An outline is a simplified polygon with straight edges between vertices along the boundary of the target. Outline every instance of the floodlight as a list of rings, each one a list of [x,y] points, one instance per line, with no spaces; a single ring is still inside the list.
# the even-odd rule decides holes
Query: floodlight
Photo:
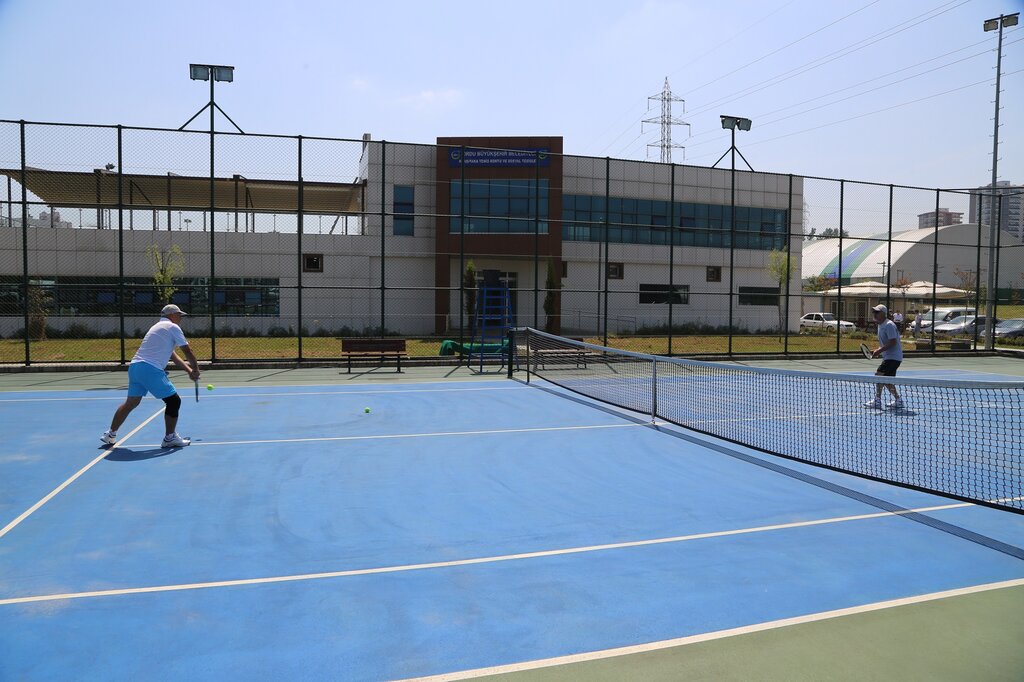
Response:
[[[748,131],[751,129],[752,121],[746,118],[739,118],[737,122],[738,128],[743,131]]]
[[[214,80],[221,82],[233,82],[233,73],[234,67],[228,66],[213,66],[212,68]]]
[[[736,125],[737,121],[736,117],[722,115],[720,116],[723,129],[733,129]]]
[[[1008,27],[1017,26],[1019,18],[1019,12],[1014,14],[1003,17],[1002,22],[1003,28]]]
[[[190,64],[190,78],[193,80],[199,80],[208,81],[210,78],[210,66],[195,64]]]
[[[984,31],[987,32],[993,31],[998,29],[999,25],[999,18],[995,19],[986,20],[983,25]]]

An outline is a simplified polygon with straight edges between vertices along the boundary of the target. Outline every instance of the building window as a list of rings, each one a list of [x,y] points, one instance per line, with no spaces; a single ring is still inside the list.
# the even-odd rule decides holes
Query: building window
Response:
[[[623,279],[624,271],[624,267],[623,263],[619,263],[607,262],[607,275],[608,279],[617,279],[619,280]]]
[[[639,304],[688,304],[689,300],[689,285],[682,285],[639,284]]]
[[[706,269],[706,282],[721,282],[721,272],[722,268],[719,266],[708,266]]]
[[[393,234],[401,236],[412,236],[414,232],[414,187],[395,185],[393,189]]]
[[[323,254],[303,254],[302,259],[302,272],[323,273],[323,263],[324,259]]]
[[[465,187],[458,181],[451,181],[449,195],[450,233],[459,233],[460,216],[465,212],[465,231],[472,233],[497,233],[548,234],[549,192],[549,180],[541,179],[538,186],[534,180],[520,179],[473,179],[465,181]]]
[[[779,302],[780,291],[779,287],[739,287],[738,294],[738,305],[761,306],[777,306]]]

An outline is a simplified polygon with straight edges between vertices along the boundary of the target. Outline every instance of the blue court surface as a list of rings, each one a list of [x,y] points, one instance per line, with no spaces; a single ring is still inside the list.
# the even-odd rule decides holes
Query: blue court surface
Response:
[[[541,661],[762,627],[885,608],[896,600],[921,601],[1024,584],[1024,560],[1011,551],[1024,545],[1024,517],[796,463],[708,439],[561,394],[555,387],[496,381],[308,386],[254,386],[218,389],[196,404],[186,390],[179,431],[194,438],[189,449],[161,450],[162,403],[148,398],[131,416],[113,450],[100,450],[97,439],[123,395],[117,391],[28,391],[0,393],[0,633],[0,679],[313,679],[374,680],[440,676],[461,679]],[[917,513],[901,514],[865,502],[872,497]]]

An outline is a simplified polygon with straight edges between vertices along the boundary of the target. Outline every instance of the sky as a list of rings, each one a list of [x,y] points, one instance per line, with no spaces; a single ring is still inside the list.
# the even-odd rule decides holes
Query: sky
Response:
[[[691,125],[673,130],[675,162],[710,166],[730,145],[718,117],[722,113],[752,118],[752,131],[738,133],[737,145],[756,170],[937,187],[973,187],[990,181],[996,34],[982,32],[984,19],[1024,9],[1024,0],[784,0],[716,2],[571,0],[310,2],[180,0],[176,2],[48,0],[0,0],[0,118],[178,128],[206,101],[206,84],[188,80],[189,62],[235,65],[235,82],[217,87],[217,103],[247,132],[315,135],[430,143],[440,136],[497,135],[562,135],[566,153],[657,160],[659,129],[640,120],[660,115],[660,105],[646,98],[660,93],[666,76],[685,105],[676,102],[673,113]],[[1004,32],[1000,180],[1024,181],[1024,70],[1024,30],[1017,26]]]

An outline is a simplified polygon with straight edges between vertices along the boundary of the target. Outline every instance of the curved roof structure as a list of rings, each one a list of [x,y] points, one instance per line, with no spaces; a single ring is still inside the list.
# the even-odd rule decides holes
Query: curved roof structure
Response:
[[[883,264],[896,266],[903,257],[915,247],[924,244],[928,249],[935,238],[935,228],[923,228],[893,234],[890,256],[887,232],[861,237],[843,237],[842,242],[842,257],[840,263],[839,238],[819,239],[804,243],[802,250],[802,279],[821,275],[840,278],[844,281],[877,280],[884,279]],[[944,245],[977,246],[979,232],[977,224],[955,224],[939,228],[938,241]],[[981,238],[982,247],[988,244],[988,230],[983,228]],[[1015,240],[1007,233],[1003,233],[1002,245]]]

